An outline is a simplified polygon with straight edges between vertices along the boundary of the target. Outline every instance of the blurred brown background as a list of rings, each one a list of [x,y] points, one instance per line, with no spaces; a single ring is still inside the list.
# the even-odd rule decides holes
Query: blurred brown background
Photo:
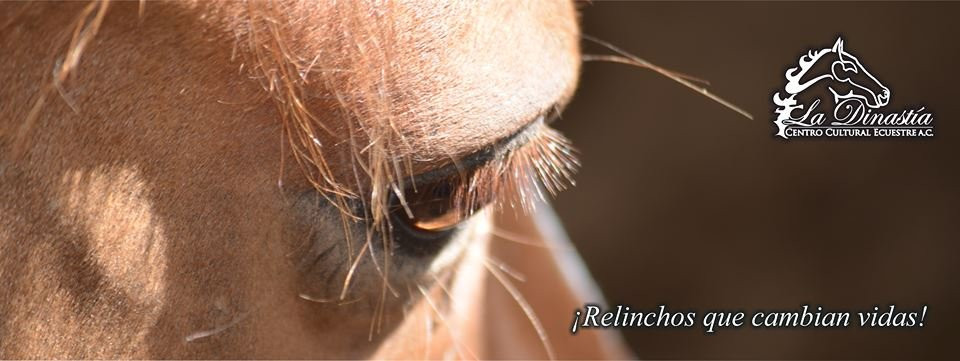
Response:
[[[617,64],[585,63],[579,92],[558,125],[580,148],[584,164],[576,188],[561,195],[555,202],[569,232],[611,303],[647,310],[663,303],[674,309],[717,310],[794,309],[805,303],[830,309],[859,310],[894,303],[903,308],[929,307],[924,328],[896,329],[754,329],[746,327],[705,335],[699,326],[689,329],[625,329],[624,335],[641,359],[950,359],[958,317],[958,260],[960,225],[957,112],[960,16],[959,3],[844,3],[800,2],[790,3],[598,2],[582,7],[584,33],[612,43],[661,66],[710,80],[711,90],[756,115],[752,121],[653,72]],[[935,114],[936,137],[931,140],[901,139],[775,140],[771,95],[784,85],[783,73],[809,48],[831,46],[842,33],[846,46],[893,94],[888,111],[923,104]],[[585,42],[585,54],[611,53]]]

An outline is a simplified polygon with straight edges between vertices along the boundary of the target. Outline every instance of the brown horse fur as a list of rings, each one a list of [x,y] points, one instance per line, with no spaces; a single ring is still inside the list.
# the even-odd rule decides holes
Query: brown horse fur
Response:
[[[492,223],[490,206],[462,223],[462,230],[438,258],[391,257],[390,197],[401,197],[415,175],[445,167],[479,151],[493,150],[494,158],[459,180],[465,214],[488,202],[532,204],[530,179],[538,178],[550,192],[564,188],[572,165],[564,140],[541,121],[564,104],[573,92],[579,68],[578,30],[573,5],[564,1],[418,2],[93,2],[87,3],[0,3],[0,281],[6,296],[0,297],[0,356],[7,358],[280,358],[439,357],[454,351],[460,357],[596,357],[618,355],[617,347],[600,335],[571,337],[562,326],[585,294],[563,274],[565,246],[514,249],[503,258],[531,260],[520,268],[541,276],[527,278],[525,301],[493,265],[498,247],[486,248],[491,233],[512,222],[533,241],[548,244],[527,212]],[[528,306],[505,311],[498,321],[450,314],[452,309],[489,310],[480,300],[496,303],[499,298]],[[510,354],[491,332],[520,335],[515,350],[537,350]],[[501,150],[502,140],[524,129],[521,145]],[[494,279],[505,287],[498,292],[474,283]]]

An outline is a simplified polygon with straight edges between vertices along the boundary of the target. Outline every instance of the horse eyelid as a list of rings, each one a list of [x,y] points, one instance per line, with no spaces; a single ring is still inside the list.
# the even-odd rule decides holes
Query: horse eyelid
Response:
[[[536,127],[541,123],[547,124],[557,117],[554,110],[547,113],[538,115],[533,121],[511,134],[483,147],[478,151],[454,160],[450,163],[436,169],[414,175],[411,180],[416,184],[423,184],[435,182],[458,174],[467,175],[484,166],[495,159],[523,146],[536,131]]]

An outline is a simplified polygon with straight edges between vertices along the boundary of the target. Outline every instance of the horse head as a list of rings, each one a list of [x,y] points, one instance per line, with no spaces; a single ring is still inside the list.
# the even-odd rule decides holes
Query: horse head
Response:
[[[844,41],[839,37],[832,47],[810,52],[799,59],[798,66],[790,69],[786,73],[787,82],[785,89],[788,94],[798,94],[818,82],[825,81],[829,82],[828,87],[834,96],[835,101],[839,102],[844,99],[857,98],[872,108],[877,108],[888,104],[891,94],[890,90],[885,86],[865,68],[858,58],[844,49]],[[829,67],[816,65],[829,63]],[[817,74],[814,69],[822,72]]]
[[[836,101],[849,98],[859,98],[871,108],[878,108],[888,104],[891,96],[890,90],[868,71],[858,59],[844,49],[844,42],[842,38],[838,38],[831,50],[831,54],[836,55],[830,67],[831,75],[834,81],[829,87]],[[846,94],[840,94],[841,89],[847,90]]]

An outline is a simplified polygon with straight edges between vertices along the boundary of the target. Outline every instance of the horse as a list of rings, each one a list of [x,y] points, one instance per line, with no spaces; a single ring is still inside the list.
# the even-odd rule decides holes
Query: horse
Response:
[[[576,307],[603,299],[544,198],[569,186],[578,164],[569,141],[549,126],[576,88],[580,62],[577,9],[570,1],[306,2],[287,0],[237,2],[116,2],[96,0],[89,2],[0,3],[0,268],[0,358],[381,358],[624,358],[630,356],[615,330],[568,331]]]
[[[875,109],[888,105],[892,94],[890,90],[868,71],[856,56],[844,50],[844,40],[839,36],[833,46],[809,51],[798,59],[798,66],[788,69],[785,74],[787,82],[784,88],[784,96],[779,92],[775,93],[773,99],[777,107],[778,118],[775,122],[778,127],[777,135],[786,138],[785,131],[788,125],[816,125],[802,122],[808,116],[794,118],[791,113],[804,107],[798,104],[797,96],[814,85],[824,84],[833,96],[834,104],[840,104],[848,100],[864,104],[870,108]],[[818,98],[807,110],[808,114],[820,103]]]

